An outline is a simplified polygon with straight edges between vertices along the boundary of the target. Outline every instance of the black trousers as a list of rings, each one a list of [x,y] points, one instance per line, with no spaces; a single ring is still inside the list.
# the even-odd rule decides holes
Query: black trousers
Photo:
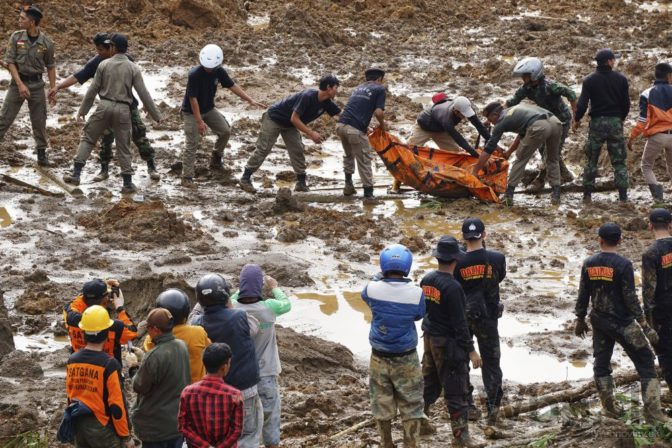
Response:
[[[655,357],[639,325],[634,321],[627,325],[620,324],[609,319],[591,315],[594,357],[594,376],[597,378],[611,375],[612,371],[610,364],[615,343],[618,342],[623,348],[628,356],[632,360],[640,378],[656,378],[655,363]]]
[[[500,347],[500,341],[498,331],[498,319],[494,318],[483,318],[476,320],[469,320],[469,325],[472,336],[476,337],[478,344],[479,352],[482,359],[482,377],[487,397],[487,406],[489,412],[499,407],[503,396],[502,381],[502,371],[500,365],[501,352]],[[469,404],[473,407],[473,386],[469,383]]]
[[[435,337],[424,334],[424,351],[422,363],[422,368],[424,383],[423,397],[426,407],[437,401],[443,390],[444,398],[451,420],[456,420],[467,413],[469,408],[468,402],[469,384],[469,378],[468,361],[463,359],[458,361],[449,358],[446,347],[449,342],[446,337]]]
[[[672,315],[653,314],[653,326],[659,336],[660,340],[654,347],[665,380],[669,388],[672,390]]]

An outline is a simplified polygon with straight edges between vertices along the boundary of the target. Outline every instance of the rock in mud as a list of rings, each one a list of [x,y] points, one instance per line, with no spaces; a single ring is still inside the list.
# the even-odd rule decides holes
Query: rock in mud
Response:
[[[59,293],[61,288],[51,288],[49,283],[39,283],[37,284],[30,284],[21,296],[17,300],[15,306],[16,310],[26,314],[35,315],[40,315],[55,311],[60,307],[64,305],[66,300],[71,296],[75,296],[77,292],[75,289],[70,295],[60,295]]]
[[[16,350],[5,356],[0,363],[0,376],[11,378],[43,378],[43,370],[37,361],[30,353],[18,350]]]
[[[292,196],[292,191],[288,188],[280,188],[276,196],[276,201],[273,207],[273,212],[277,214],[281,214],[289,212],[299,212],[305,210],[305,205],[297,201],[297,199]]]
[[[24,277],[24,281],[32,283],[40,283],[49,281],[49,278],[46,272],[40,269],[37,269],[32,273]]]
[[[186,264],[192,261],[191,257],[182,253],[173,253],[160,258],[160,259],[155,262],[156,266],[175,265]]]
[[[4,304],[3,291],[0,291],[0,359],[7,354],[14,351],[15,347],[13,338],[13,334],[8,316],[7,310]]]
[[[302,229],[295,225],[285,225],[279,229],[276,238],[279,241],[283,242],[290,243],[305,239],[307,235]]]

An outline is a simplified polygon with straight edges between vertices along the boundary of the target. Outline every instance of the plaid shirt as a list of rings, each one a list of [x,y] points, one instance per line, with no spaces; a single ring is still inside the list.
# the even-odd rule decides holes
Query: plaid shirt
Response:
[[[243,428],[243,400],[241,392],[225,383],[223,379],[215,376],[207,375],[200,381],[185,388],[181,394],[179,414],[179,428],[185,437],[189,447],[200,448],[223,448],[236,447]]]

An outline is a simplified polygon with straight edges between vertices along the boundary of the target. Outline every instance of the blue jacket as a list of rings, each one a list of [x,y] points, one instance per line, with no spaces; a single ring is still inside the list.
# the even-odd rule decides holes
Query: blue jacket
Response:
[[[423,318],[426,310],[425,303],[425,298],[421,288],[413,284],[410,279],[386,279],[370,281],[360,295],[370,308],[372,312],[372,321],[369,339],[372,348],[377,351],[389,353],[404,353],[416,348],[418,341],[416,327],[414,322]]]

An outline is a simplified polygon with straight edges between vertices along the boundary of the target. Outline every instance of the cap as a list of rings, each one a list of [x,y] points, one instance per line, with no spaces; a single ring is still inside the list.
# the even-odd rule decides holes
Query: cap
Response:
[[[83,296],[85,300],[93,300],[102,298],[108,291],[108,285],[101,279],[98,278],[87,282],[83,285],[82,292]]]
[[[610,222],[611,223],[606,223],[601,226],[598,231],[598,234],[601,238],[613,240],[616,239],[620,239],[622,234],[621,229],[616,223]]]
[[[612,59],[615,59],[620,57],[620,55],[615,54],[611,49],[607,48],[603,48],[603,49],[598,50],[595,55],[595,59],[598,63],[602,63]]]
[[[108,45],[108,41],[110,36],[109,33],[105,32],[99,32],[93,37],[93,41],[94,45],[104,45],[102,44]]]
[[[462,229],[463,237],[468,240],[475,239],[481,239],[482,235],[485,230],[485,226],[483,222],[478,218],[468,218],[463,221]]]
[[[365,71],[365,78],[368,79],[376,79],[384,76],[385,75],[385,71],[383,69],[379,68],[370,68]]]
[[[436,258],[445,261],[459,260],[463,258],[464,254],[460,247],[458,241],[454,237],[448,236],[444,236],[440,238],[435,249],[432,254]]]
[[[167,309],[163,308],[155,308],[149,312],[147,319],[147,326],[151,326],[156,327],[163,331],[168,331],[172,329],[174,325],[173,318],[171,314]]]
[[[448,97],[446,93],[442,92],[438,93],[437,93],[432,96],[431,100],[433,104],[438,104],[447,101]]]
[[[40,9],[35,6],[31,5],[31,6],[25,9],[24,11],[27,15],[32,17],[36,19],[41,19],[43,18],[43,14]]]
[[[453,108],[458,111],[467,118],[472,118],[475,114],[475,112],[471,105],[471,103],[465,96],[459,96],[454,99],[453,104]]]
[[[652,210],[649,216],[649,221],[653,224],[668,224],[672,223],[672,213],[666,209],[662,208],[657,208]]]
[[[107,44],[110,44],[115,46],[120,52],[125,52],[128,47],[128,41],[127,37],[122,34],[115,33],[110,35],[108,39],[104,42]]]

